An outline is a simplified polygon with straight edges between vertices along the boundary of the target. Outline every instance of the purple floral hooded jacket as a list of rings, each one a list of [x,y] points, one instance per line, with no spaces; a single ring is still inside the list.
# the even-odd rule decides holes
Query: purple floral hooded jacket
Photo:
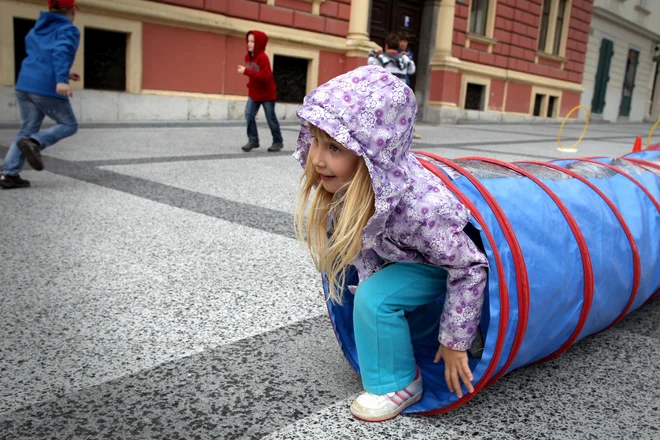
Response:
[[[410,152],[417,107],[413,91],[400,80],[379,66],[363,66],[333,79],[308,94],[297,113],[302,124],[294,157],[305,167],[312,139],[307,123],[315,125],[364,160],[370,173],[375,196],[375,212],[362,232],[363,248],[355,263],[360,282],[390,262],[412,262],[429,264],[444,268],[448,274],[446,299],[441,319],[439,341],[447,347],[456,350],[467,350],[472,343],[481,316],[487,273],[487,259],[463,230],[470,219],[470,213],[445,186],[438,178],[421,166]]]

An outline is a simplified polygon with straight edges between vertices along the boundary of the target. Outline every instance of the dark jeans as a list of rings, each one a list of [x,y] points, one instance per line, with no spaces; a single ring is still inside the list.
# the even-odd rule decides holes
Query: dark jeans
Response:
[[[250,97],[248,99],[245,110],[245,115],[247,122],[247,133],[249,141],[255,143],[259,143],[259,137],[255,118],[260,106],[263,104],[266,119],[272,134],[273,142],[283,142],[279,124],[275,112],[275,101],[254,102]]]
[[[78,125],[70,103],[68,99],[62,99],[17,91],[16,93],[21,119],[21,128],[15,140],[11,145],[4,161],[3,174],[13,176],[19,174],[23,167],[25,160],[16,143],[23,137],[30,137],[39,142],[42,150],[54,144],[60,140],[76,133]],[[45,115],[55,121],[55,125],[46,130],[39,131]]]

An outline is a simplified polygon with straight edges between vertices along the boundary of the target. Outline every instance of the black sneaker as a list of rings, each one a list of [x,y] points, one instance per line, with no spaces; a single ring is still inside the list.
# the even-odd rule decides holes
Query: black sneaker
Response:
[[[8,189],[23,188],[30,187],[30,182],[27,180],[21,178],[20,175],[10,176],[12,175],[6,175],[2,174],[0,177],[0,187],[4,189]]]
[[[17,146],[33,169],[40,171],[44,169],[44,167],[40,152],[40,145],[34,140],[28,137],[24,137],[17,142]]]
[[[275,152],[280,151],[283,147],[283,143],[281,142],[273,142],[273,144],[266,150],[269,152]]]
[[[243,151],[248,152],[252,150],[252,149],[259,148],[259,143],[251,142],[249,142],[242,147],[241,148]]]

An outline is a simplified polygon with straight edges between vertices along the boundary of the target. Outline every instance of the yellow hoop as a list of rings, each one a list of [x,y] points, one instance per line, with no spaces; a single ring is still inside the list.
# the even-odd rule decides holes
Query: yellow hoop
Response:
[[[651,141],[652,135],[654,132],[656,128],[660,123],[660,118],[653,126],[651,130],[648,135],[647,142],[647,148],[651,146]]]
[[[582,140],[587,131],[589,125],[590,117],[590,113],[588,109],[584,106],[578,105],[571,110],[565,117],[560,127],[557,138],[558,144],[559,146],[557,150],[563,152],[577,152],[577,149],[575,148]],[[561,133],[563,129],[566,122],[572,113],[580,109],[584,109],[586,113],[586,120],[584,128],[579,138],[575,144],[568,148],[564,148],[561,143]]]

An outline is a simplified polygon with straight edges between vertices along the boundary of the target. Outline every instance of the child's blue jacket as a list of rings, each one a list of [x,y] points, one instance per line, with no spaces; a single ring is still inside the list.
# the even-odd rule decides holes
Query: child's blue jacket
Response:
[[[45,12],[41,12],[40,16],[33,29],[26,35],[25,42],[27,56],[22,63],[15,90],[63,99],[69,99],[56,93],[56,83],[69,83],[68,77],[80,40],[80,32],[69,19],[60,14]]]

